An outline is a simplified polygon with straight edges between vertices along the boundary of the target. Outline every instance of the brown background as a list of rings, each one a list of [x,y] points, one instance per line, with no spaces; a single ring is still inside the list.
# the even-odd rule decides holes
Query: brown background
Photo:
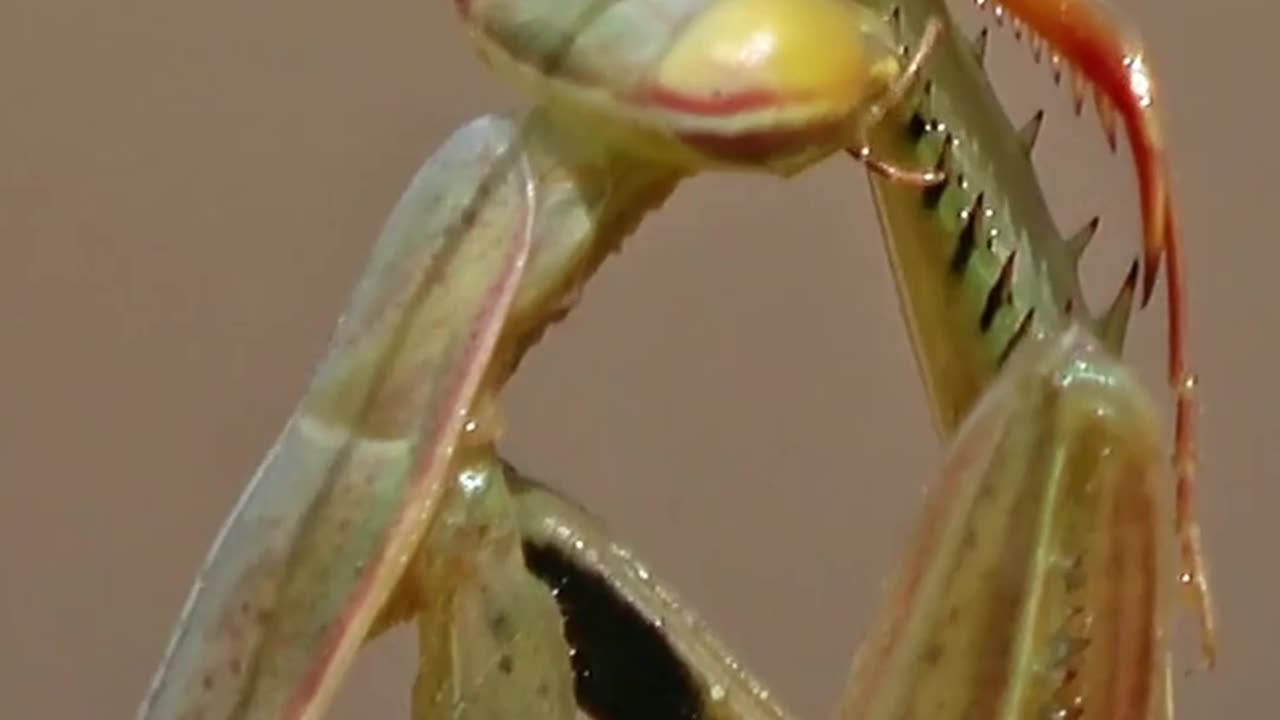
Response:
[[[223,2],[3,0],[0,4],[0,585],[0,717],[129,718],[143,691],[197,565],[228,508],[293,405],[388,209],[422,158],[467,117],[517,101],[473,57],[445,0]],[[939,458],[860,169],[837,160],[793,182],[716,175],[689,184],[589,286],[584,305],[537,349],[508,392],[510,455],[584,499],[705,614],[801,718],[825,718]],[[1280,434],[1277,430],[1275,270],[1274,27],[1280,15],[1270,3],[1128,1],[1163,75],[1168,126],[1190,259],[1194,353],[1204,377],[1203,517],[1220,599],[1224,655],[1219,671],[1180,682],[1181,718],[1274,717],[1276,702]],[[1109,294],[1135,249],[1136,214],[1128,165],[1103,151],[1094,122],[1071,119],[1067,96],[1003,33],[993,45],[998,84],[1016,118],[1043,104],[1051,115],[1037,155],[1061,225],[1073,227],[1100,211],[1106,232],[1088,269],[1091,288]],[[411,669],[406,638],[397,634],[363,657],[334,717],[402,717]],[[1133,356],[1163,401],[1161,304],[1138,318]],[[1194,662],[1184,614],[1179,668]]]

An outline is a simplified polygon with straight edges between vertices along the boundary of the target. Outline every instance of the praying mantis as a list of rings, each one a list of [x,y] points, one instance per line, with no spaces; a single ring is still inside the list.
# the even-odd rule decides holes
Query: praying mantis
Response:
[[[412,707],[415,718],[786,718],[787,714],[699,620],[585,509],[500,458],[497,394],[548,325],[571,311],[586,280],[637,225],[687,178],[712,170],[795,174],[839,152],[865,164],[918,364],[948,455],[882,613],[858,654],[839,711],[840,718],[1169,718],[1172,714],[1159,492],[1164,473],[1155,405],[1119,357],[1132,303],[1149,299],[1162,265],[1169,295],[1170,377],[1177,398],[1173,461],[1180,583],[1200,613],[1206,658],[1216,653],[1213,615],[1194,516],[1194,383],[1186,362],[1182,266],[1153,76],[1140,47],[1101,6],[1087,0],[979,0],[1060,68],[1073,67],[1077,94],[1093,89],[1108,138],[1123,124],[1139,179],[1144,251],[1107,311],[1090,315],[1079,287],[1078,262],[1092,230],[1064,239],[1050,219],[1029,155],[1037,124],[1020,131],[1009,124],[981,70],[981,47],[964,38],[941,0],[457,0],[456,9],[482,60],[535,100],[520,116],[484,116],[458,130],[426,161],[390,215],[310,387],[214,542],[138,717],[142,719],[319,718],[363,642],[394,624],[415,622],[421,651]]]

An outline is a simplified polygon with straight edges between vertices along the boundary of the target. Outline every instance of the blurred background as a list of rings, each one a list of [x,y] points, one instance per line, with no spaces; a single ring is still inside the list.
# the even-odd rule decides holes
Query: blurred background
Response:
[[[214,533],[296,402],[387,211],[423,158],[467,118],[524,103],[477,62],[449,3],[439,0],[221,2],[0,0],[0,596],[0,714],[10,718],[131,718]],[[800,718],[826,718],[942,456],[911,355],[861,167],[837,158],[794,180],[711,175],[683,186],[588,286],[582,306],[535,349],[507,391],[507,453],[523,467],[583,500],[680,592]],[[1202,517],[1222,621],[1222,660],[1215,673],[1196,673],[1191,616],[1178,614],[1179,717],[1262,717],[1274,714],[1277,648],[1280,428],[1274,355],[1279,337],[1271,292],[1280,251],[1270,220],[1275,165],[1272,30],[1280,13],[1265,2],[1119,2],[1144,35],[1159,75],[1189,263],[1193,358],[1203,377]],[[1104,228],[1086,267],[1094,303],[1112,294],[1137,246],[1137,210],[1127,156],[1107,153],[1092,113],[1074,118],[1069,97],[1007,32],[993,33],[990,58],[998,88],[1016,120],[1043,106],[1049,115],[1035,155],[1060,226],[1069,231],[1100,213]],[[332,717],[402,717],[408,703],[412,645],[400,631],[362,655]],[[1163,302],[1158,299],[1134,323],[1132,357],[1165,409]]]

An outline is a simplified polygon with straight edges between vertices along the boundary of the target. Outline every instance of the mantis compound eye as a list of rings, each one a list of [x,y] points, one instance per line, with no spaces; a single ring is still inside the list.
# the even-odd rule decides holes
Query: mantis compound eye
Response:
[[[710,106],[720,105],[725,112],[741,112],[745,124],[753,111],[766,113],[789,124],[809,124],[822,117],[846,116],[872,99],[900,72],[900,60],[886,22],[860,5],[840,0],[721,0],[697,15],[675,38],[655,69],[653,84],[664,92]]]
[[[804,166],[840,146],[878,173],[903,181],[929,185],[941,179],[939,172],[900,169],[874,158],[866,142],[866,132],[906,95],[941,28],[933,23],[916,53],[906,58],[900,53],[898,39],[888,19],[859,4],[837,0],[722,0],[699,13],[676,37],[655,68],[649,100],[662,109],[682,114],[685,122],[678,136],[687,144],[714,159],[770,166],[784,172]]]

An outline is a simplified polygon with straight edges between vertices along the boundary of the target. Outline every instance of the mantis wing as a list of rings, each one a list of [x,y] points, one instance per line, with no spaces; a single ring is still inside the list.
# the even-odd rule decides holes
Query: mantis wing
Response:
[[[141,718],[297,718],[318,716],[438,509],[449,465],[520,279],[531,243],[533,183],[517,144],[514,124],[499,118],[483,118],[461,129],[424,165],[391,214],[325,356],[303,399],[236,505],[205,562],[140,714]]]
[[[1079,326],[1019,350],[961,427],[951,448],[940,485],[933,492],[883,615],[859,655],[840,718],[845,720],[986,718],[1145,719],[1170,718],[1168,651],[1163,633],[1162,556],[1159,539],[1161,457],[1154,411],[1138,381]]]

